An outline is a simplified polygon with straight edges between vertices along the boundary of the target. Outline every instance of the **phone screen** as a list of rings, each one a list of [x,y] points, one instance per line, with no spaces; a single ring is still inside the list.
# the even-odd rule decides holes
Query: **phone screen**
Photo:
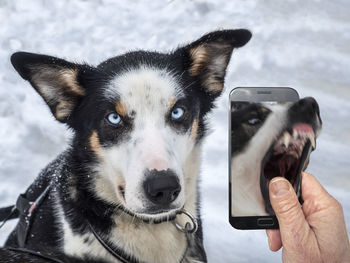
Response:
[[[231,96],[230,105],[230,150],[229,154],[230,208],[230,223],[232,218],[240,218],[242,223],[240,228],[252,229],[259,228],[270,228],[268,224],[257,225],[257,220],[261,219],[271,223],[272,228],[279,227],[269,200],[269,183],[275,176],[282,176],[286,178],[290,181],[299,197],[300,195],[300,185],[302,165],[301,159],[305,157],[309,152],[310,147],[294,148],[294,142],[298,138],[293,138],[293,134],[292,130],[285,130],[286,113],[291,104],[298,100],[298,96],[290,97],[282,96],[281,100],[276,100],[278,97],[269,96],[264,93],[263,101],[259,101],[259,97],[251,95],[243,100],[241,95],[238,100],[235,100],[235,96]],[[250,219],[249,225],[245,225],[248,221],[243,218]],[[283,91],[281,87],[279,90],[282,95]]]

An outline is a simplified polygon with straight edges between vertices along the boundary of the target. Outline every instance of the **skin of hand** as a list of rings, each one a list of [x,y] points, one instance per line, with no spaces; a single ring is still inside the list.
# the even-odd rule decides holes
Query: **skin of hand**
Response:
[[[271,180],[269,187],[270,200],[279,222],[280,229],[274,229],[266,230],[269,244],[270,250],[277,251],[283,246],[282,251],[282,259],[284,263],[289,262],[310,262],[314,263],[323,262],[350,262],[350,247],[342,206],[336,199],[331,196],[311,174],[302,173],[302,197],[304,202],[301,207],[294,190],[289,181],[281,177],[277,177]]]

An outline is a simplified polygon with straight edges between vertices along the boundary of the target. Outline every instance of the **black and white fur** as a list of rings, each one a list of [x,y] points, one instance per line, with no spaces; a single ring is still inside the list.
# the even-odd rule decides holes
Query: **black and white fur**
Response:
[[[71,146],[44,169],[25,194],[30,201],[52,183],[52,189],[37,213],[25,247],[38,251],[49,253],[70,262],[119,262],[95,239],[86,222],[91,223],[103,237],[129,255],[141,262],[180,262],[184,256],[184,262],[206,262],[199,211],[198,176],[202,141],[206,133],[206,115],[213,107],[213,102],[222,93],[226,69],[233,50],[246,44],[252,36],[249,31],[241,29],[216,31],[205,35],[196,41],[167,54],[155,52],[136,51],[112,58],[95,67],[68,62],[54,57],[21,52],[13,54],[11,61],[18,73],[33,86],[43,98],[58,121],[66,124],[74,133]],[[163,176],[171,177],[177,187],[170,202],[164,204],[154,203],[147,193],[146,181],[150,178],[161,181]],[[173,219],[177,211],[183,207],[199,219],[199,229],[193,238],[185,255],[187,243],[184,234],[176,229],[167,219]],[[19,224],[9,237],[5,246],[18,247]],[[183,225],[188,219],[183,216],[177,216],[176,221]],[[184,113],[179,119],[174,117],[180,113]]]
[[[270,205],[268,195],[268,184],[271,177],[265,180],[267,187],[262,187],[261,182],[262,170],[264,170],[264,158],[269,159],[269,154],[273,155],[274,148],[280,147],[285,154],[280,157],[295,158],[294,162],[300,161],[302,153],[307,141],[311,143],[313,148],[315,148],[316,137],[319,135],[322,124],[318,105],[314,98],[308,97],[293,103],[273,103],[263,102],[259,103],[247,102],[232,102],[231,121],[231,174],[232,178],[231,191],[231,211],[233,216],[260,216],[274,214]],[[272,171],[272,176],[287,176],[284,174],[279,174],[280,171],[277,169]],[[303,125],[311,128],[307,132],[301,131],[297,128]],[[296,187],[295,178],[289,178],[292,183]],[[307,168],[308,160],[303,164],[303,169]]]

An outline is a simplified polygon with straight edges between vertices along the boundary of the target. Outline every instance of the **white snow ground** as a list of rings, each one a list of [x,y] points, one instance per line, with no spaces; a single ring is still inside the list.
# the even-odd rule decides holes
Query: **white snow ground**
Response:
[[[227,123],[228,93],[231,88],[238,86],[290,86],[296,88],[302,96],[313,96],[319,101],[324,127],[308,168],[343,205],[349,232],[350,226],[350,142],[350,73],[350,2],[345,0],[329,1],[235,1],[218,0],[214,1],[197,0],[149,1],[114,1],[110,0],[74,1],[63,0],[55,1],[0,0],[0,206],[9,205],[15,202],[17,195],[25,189],[44,166],[66,147],[70,135],[61,124],[56,123],[41,99],[30,86],[17,75],[10,64],[9,57],[15,51],[22,50],[54,55],[75,61],[85,61],[92,64],[96,64],[112,56],[134,49],[146,49],[166,51],[174,48],[179,44],[194,40],[206,32],[220,28],[250,28],[254,35],[250,43],[245,47],[234,53],[226,79],[226,92],[217,103],[218,107],[212,115],[213,132],[207,139],[203,155],[202,178],[202,191],[205,244],[210,262],[280,262],[281,254],[269,251],[264,231],[237,231],[228,224],[227,171]],[[15,223],[11,222],[0,231],[1,244]]]

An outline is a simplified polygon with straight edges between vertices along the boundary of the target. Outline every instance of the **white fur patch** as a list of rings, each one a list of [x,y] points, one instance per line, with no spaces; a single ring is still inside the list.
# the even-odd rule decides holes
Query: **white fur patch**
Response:
[[[105,96],[114,101],[119,95],[124,102],[126,98],[129,104],[135,104],[139,99],[144,99],[148,96],[152,96],[151,100],[155,103],[155,105],[159,103],[161,99],[168,99],[174,96],[178,98],[182,96],[182,91],[175,76],[170,72],[163,69],[159,69],[146,66],[141,66],[141,67],[124,72],[121,74],[116,76],[107,89],[105,89]]]
[[[187,245],[185,235],[174,227],[175,226],[170,222],[166,222],[159,224],[148,224],[138,220],[130,220],[130,216],[121,216],[115,217],[115,221],[118,227],[114,228],[111,235],[110,241],[120,244],[121,248],[145,262],[164,263],[179,262],[185,251]]]
[[[103,259],[107,260],[111,262],[115,262],[115,260],[103,246],[99,242],[92,233],[87,233],[82,235],[73,233],[72,229],[66,219],[64,214],[63,209],[59,201],[57,194],[56,193],[54,199],[56,203],[55,208],[54,206],[56,216],[59,220],[61,225],[59,229],[62,229],[62,238],[63,250],[66,255],[76,257],[78,258]]]

